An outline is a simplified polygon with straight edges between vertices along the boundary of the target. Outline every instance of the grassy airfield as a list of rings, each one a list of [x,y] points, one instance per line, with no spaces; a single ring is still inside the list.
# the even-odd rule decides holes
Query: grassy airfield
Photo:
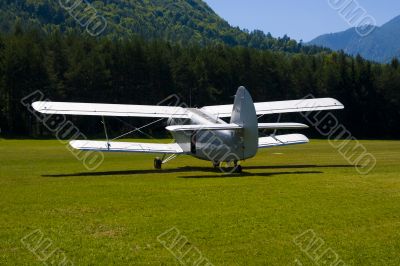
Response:
[[[226,176],[212,170],[209,163],[186,157],[180,157],[166,165],[163,171],[153,171],[153,156],[133,154],[107,154],[104,163],[94,172],[88,172],[80,162],[74,158],[64,145],[56,141],[0,140],[0,265],[43,265],[42,259],[50,265],[56,254],[46,258],[45,242],[51,244],[48,249],[57,250],[58,258],[64,256],[75,265],[104,265],[119,264],[142,265],[180,265],[174,254],[179,256],[179,249],[169,250],[156,238],[171,228],[178,230],[180,237],[186,237],[181,251],[197,248],[201,257],[216,265],[323,265],[322,255],[327,251],[347,265],[400,265],[400,141],[366,141],[362,142],[378,161],[376,168],[368,176],[360,176],[327,141],[313,141],[307,145],[262,150],[257,157],[244,163],[244,175]],[[314,243],[306,249],[309,238],[305,238],[311,232]],[[160,237],[168,244],[169,234]],[[182,260],[189,260],[188,256],[183,256]],[[303,236],[293,240],[304,232]]]

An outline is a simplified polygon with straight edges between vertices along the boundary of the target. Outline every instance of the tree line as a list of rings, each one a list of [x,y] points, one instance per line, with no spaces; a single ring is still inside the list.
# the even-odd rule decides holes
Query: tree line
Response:
[[[221,44],[205,46],[175,44],[164,41],[145,41],[137,37],[121,40],[106,38],[95,39],[72,33],[64,34],[57,32],[45,35],[33,30],[25,32],[17,28],[13,34],[0,34],[0,124],[2,137],[42,137],[50,134],[41,126],[19,101],[23,98],[38,89],[53,101],[97,102],[104,103],[135,104],[156,104],[172,94],[178,95],[183,102],[196,106],[232,103],[234,94],[238,86],[243,85],[249,89],[255,101],[266,101],[300,99],[310,94],[316,97],[335,97],[346,106],[346,110],[335,113],[346,128],[359,138],[398,138],[400,127],[400,69],[398,60],[394,60],[389,64],[376,64],[365,60],[359,56],[351,58],[342,52],[323,51],[315,54],[289,53],[240,47],[231,47]],[[85,118],[73,117],[74,123],[88,135],[95,136],[103,130],[98,118]],[[142,120],[135,119],[128,121],[110,120],[110,126],[114,132],[131,129],[128,124],[141,123]],[[268,116],[264,119],[276,119]],[[288,119],[295,116],[289,114]]]

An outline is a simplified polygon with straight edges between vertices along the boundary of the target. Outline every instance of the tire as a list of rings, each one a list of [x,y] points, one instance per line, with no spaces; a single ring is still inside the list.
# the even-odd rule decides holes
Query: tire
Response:
[[[242,173],[243,169],[241,165],[237,165],[235,171],[237,173]]]
[[[158,170],[162,169],[162,160],[159,158],[155,158],[154,161],[154,168]]]

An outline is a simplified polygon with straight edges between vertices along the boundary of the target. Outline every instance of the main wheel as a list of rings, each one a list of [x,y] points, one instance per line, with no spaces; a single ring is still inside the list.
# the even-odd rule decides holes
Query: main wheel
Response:
[[[154,168],[158,170],[162,169],[162,160],[159,158],[155,158],[154,161]]]
[[[214,169],[218,169],[216,168],[220,167],[220,162],[213,162],[213,165]]]
[[[235,172],[238,173],[242,173],[242,169],[243,170],[241,165],[237,165],[236,167],[235,165]]]

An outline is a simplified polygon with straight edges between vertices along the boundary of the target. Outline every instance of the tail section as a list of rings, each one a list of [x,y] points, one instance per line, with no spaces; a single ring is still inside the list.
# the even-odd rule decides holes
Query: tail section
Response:
[[[231,119],[230,123],[239,125],[243,127],[243,129],[235,131],[235,137],[239,138],[240,145],[243,147],[239,147],[243,153],[242,159],[247,159],[255,156],[257,152],[258,148],[258,121],[255,108],[254,103],[251,96],[245,87],[240,87],[237,91],[234,102]]]

